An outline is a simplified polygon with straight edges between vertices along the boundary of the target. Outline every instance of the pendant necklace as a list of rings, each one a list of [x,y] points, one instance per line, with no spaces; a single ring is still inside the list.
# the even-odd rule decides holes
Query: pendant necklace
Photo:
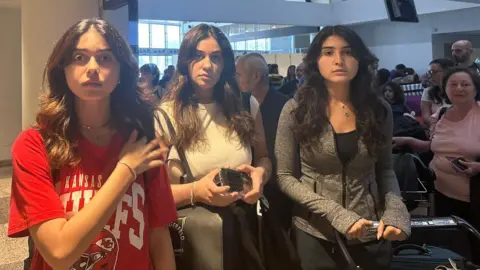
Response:
[[[350,115],[350,114],[347,110],[345,105],[342,105],[341,107],[343,112],[346,117],[349,117]]]

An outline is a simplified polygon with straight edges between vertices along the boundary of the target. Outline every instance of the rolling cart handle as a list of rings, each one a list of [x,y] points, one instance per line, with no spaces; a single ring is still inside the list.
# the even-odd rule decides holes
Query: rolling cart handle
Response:
[[[473,234],[476,238],[480,240],[480,233],[470,224],[463,219],[459,217],[453,215],[448,218],[440,217],[436,218],[418,219],[412,220],[412,228],[417,227],[438,227],[436,226],[445,227],[453,227],[457,226],[468,231]],[[353,260],[349,252],[346,247],[345,238],[337,231],[335,231],[335,236],[340,250],[347,263],[347,270],[362,270]],[[442,223],[438,224],[437,222],[427,223],[423,222],[418,223],[419,220],[432,220],[443,221],[448,220],[451,222],[446,224]],[[374,221],[372,226],[367,230],[371,231],[375,231],[378,227],[378,222]]]
[[[346,247],[345,242],[345,238],[337,231],[335,231],[335,236],[341,252],[343,255],[347,263],[347,270],[363,270],[358,266],[356,265],[351,256],[349,252]]]
[[[459,217],[455,216],[452,215],[452,217],[457,224],[461,227],[473,234],[476,238],[480,240],[480,233],[470,224],[463,219]]]

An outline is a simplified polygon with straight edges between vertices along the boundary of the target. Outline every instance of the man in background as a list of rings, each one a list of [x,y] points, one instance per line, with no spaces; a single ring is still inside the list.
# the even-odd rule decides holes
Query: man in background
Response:
[[[303,62],[299,64],[296,69],[296,74],[297,80],[300,80],[304,75],[305,67],[305,63]]]
[[[267,66],[269,69],[269,74],[270,88],[272,88],[276,90],[280,89],[280,88],[282,85],[284,77],[279,74],[279,69],[277,64],[271,64],[269,67]]]
[[[167,88],[167,86],[171,79],[172,79],[175,72],[175,68],[173,65],[169,65],[164,71],[164,74],[161,80],[159,85],[164,88]]]
[[[271,89],[269,77],[269,72],[267,64],[263,57],[257,53],[250,53],[240,57],[237,62],[236,69],[237,82],[241,91],[251,93],[259,103],[264,127],[267,146],[270,156],[273,161],[273,156],[278,122],[281,111],[289,98],[275,90]],[[269,185],[274,185],[276,179],[272,178],[273,181],[269,181],[265,188],[265,196],[270,192],[267,187]]]
[[[457,66],[466,67],[470,68],[474,73],[480,75],[480,67],[471,59],[472,57],[473,49],[472,44],[470,41],[466,40],[459,40],[453,44],[451,48],[452,56],[452,57],[454,61]]]
[[[256,99],[260,105],[267,147],[273,168],[273,172],[271,177],[264,187],[264,194],[269,203],[269,207],[268,211],[263,213],[263,222],[265,226],[263,239],[265,250],[266,263],[269,269],[287,270],[300,270],[300,265],[293,244],[288,235],[292,220],[292,208],[293,204],[289,198],[281,191],[277,183],[276,176],[276,162],[274,151],[278,122],[281,112],[288,98],[272,88],[269,76],[269,68],[263,56],[257,53],[250,53],[240,57],[237,62],[236,69],[237,82],[241,91],[251,93]]]
[[[405,74],[406,66],[403,64],[399,64],[395,66],[395,69],[391,71],[389,81],[399,77],[403,77],[407,74]]]
[[[306,64],[303,62],[297,67],[296,74],[298,80],[297,89],[301,87],[304,83],[305,80],[304,76],[305,68]]]

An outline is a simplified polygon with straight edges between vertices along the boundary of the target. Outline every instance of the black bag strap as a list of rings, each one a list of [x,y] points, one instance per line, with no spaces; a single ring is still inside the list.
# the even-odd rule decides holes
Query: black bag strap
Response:
[[[362,269],[358,266],[357,266],[352,257],[346,246],[346,239],[337,231],[335,231],[335,235],[337,243],[339,247],[341,253],[346,261],[347,265],[347,269],[349,270]]]
[[[188,182],[194,180],[194,178],[187,160],[186,157],[185,153],[182,147],[175,145],[175,147],[179,156],[181,165],[184,171],[184,174],[181,178],[179,183],[184,184],[186,179]],[[158,109],[163,116],[164,118],[169,132],[170,138],[172,138],[176,137],[176,133],[172,123],[168,115],[163,109],[159,108]]]
[[[252,95],[250,94],[252,93],[245,92],[241,92],[241,96],[240,96],[242,104],[242,108],[246,111],[251,114],[251,106],[250,99]],[[252,165],[254,162],[253,163],[254,158],[254,149],[252,145],[251,149],[252,157]],[[253,115],[252,116],[253,118]]]
[[[245,110],[251,113],[251,106],[250,101],[251,93],[241,92],[242,105]]]
[[[438,121],[443,117],[446,112],[448,108],[447,107],[444,107],[440,108],[438,119]]]

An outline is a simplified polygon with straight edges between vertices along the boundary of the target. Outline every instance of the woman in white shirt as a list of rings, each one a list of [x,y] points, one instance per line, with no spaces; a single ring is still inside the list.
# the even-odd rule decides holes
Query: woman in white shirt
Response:
[[[173,196],[177,207],[193,206],[200,204],[196,209],[205,208],[214,213],[222,212],[224,208],[239,200],[254,205],[261,195],[265,184],[271,173],[271,164],[268,154],[259,104],[253,96],[247,101],[251,111],[247,112],[245,96],[241,94],[235,78],[235,64],[234,53],[226,36],[216,27],[201,23],[189,30],[181,44],[178,57],[177,71],[170,84],[168,93],[162,101],[160,108],[165,114],[160,117],[159,130],[172,147],[167,157],[167,167],[172,187]],[[214,182],[218,168],[227,167],[248,173],[252,180],[251,190],[242,196],[237,192],[229,193],[229,187],[219,187]],[[190,266],[189,270],[210,269],[232,270],[238,269],[238,265],[232,265],[232,259],[226,258],[224,253],[216,255],[218,260],[205,259],[213,252],[203,243],[191,243],[195,258],[190,260],[202,262],[203,266]],[[200,224],[199,233],[215,230],[210,224]],[[170,133],[166,118],[171,121],[175,134]],[[185,177],[189,172],[182,162],[187,162],[192,176]],[[186,160],[182,160],[181,153],[178,149],[182,149]],[[196,224],[202,223],[196,219]]]
[[[441,86],[445,71],[450,68],[454,67],[454,62],[449,59],[436,59],[429,63],[431,69],[427,72],[433,84],[433,86],[426,89],[423,92],[421,100],[421,110],[423,123],[428,127],[430,126],[431,120],[435,114],[441,107],[448,106],[445,100],[444,95],[441,90]]]

